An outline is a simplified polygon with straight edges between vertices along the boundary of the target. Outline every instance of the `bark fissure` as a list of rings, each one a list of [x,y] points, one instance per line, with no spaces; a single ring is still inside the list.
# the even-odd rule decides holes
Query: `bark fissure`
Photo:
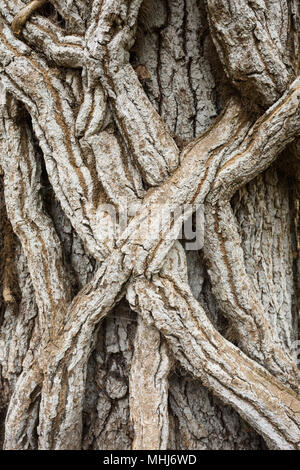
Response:
[[[91,370],[91,353],[95,349],[102,321],[125,295],[139,318],[130,360],[129,396],[112,368],[110,379],[113,385],[103,395],[106,407],[98,419],[104,430],[110,426],[116,411],[129,409],[134,436],[133,449],[168,449],[174,433],[168,397],[174,360],[223,402],[238,412],[266,441],[270,448],[299,449],[299,374],[292,352],[283,342],[293,325],[285,326],[279,306],[275,324],[269,306],[261,292],[261,282],[250,272],[247,251],[239,232],[239,224],[229,200],[250,181],[259,176],[300,133],[300,80],[292,51],[298,50],[297,16],[284,1],[276,18],[268,9],[269,0],[262,1],[260,7],[246,1],[206,0],[207,20],[203,9],[193,1],[157,1],[156,8],[163,13],[160,20],[151,12],[155,4],[148,0],[95,0],[91,6],[80,0],[70,2],[50,0],[64,20],[62,27],[54,19],[43,17],[44,0],[16,1],[9,5],[5,0],[0,7],[0,71],[1,85],[0,162],[4,177],[4,193],[8,219],[24,250],[38,309],[37,327],[41,342],[35,352],[29,347],[7,408],[4,448],[77,449],[82,448],[84,399]],[[202,204],[205,212],[203,255],[216,305],[214,315],[227,318],[236,333],[235,346],[220,333],[207,304],[191,290],[187,274],[187,253],[176,240],[183,223]],[[41,196],[41,157],[44,161],[48,180],[70,228],[97,263],[91,277],[72,300],[71,276],[64,263],[64,244]],[[229,82],[239,90],[224,97],[224,109],[213,121],[214,107],[206,108],[199,88],[209,86],[200,72],[205,52],[206,23]],[[139,22],[144,14],[156,23],[153,28],[146,24],[150,42],[143,39],[150,62],[147,87],[132,64],[129,50],[138,48]],[[190,93],[186,95],[175,72],[163,75],[167,61],[176,63]],[[120,222],[125,207],[136,205],[138,212],[130,214],[124,228]],[[178,388],[174,402],[178,413],[183,402]],[[9,305],[9,289],[4,278],[3,300]],[[119,355],[125,354],[123,339],[117,335]],[[189,47],[190,40],[201,48],[195,57]],[[193,442],[207,435],[196,432],[190,427]],[[266,280],[262,290],[275,292],[271,281]],[[149,213],[153,226],[160,227],[157,238],[149,227]],[[181,426],[193,408],[193,401],[188,404]],[[282,245],[284,227],[274,242]],[[274,299],[279,305],[281,292],[277,289]],[[170,107],[174,121],[164,116]],[[186,112],[188,123],[183,124],[182,109]],[[170,129],[181,132],[183,137],[171,134]],[[177,210],[190,206],[190,214]],[[26,107],[23,121],[18,117]],[[178,91],[172,98],[172,87]]]

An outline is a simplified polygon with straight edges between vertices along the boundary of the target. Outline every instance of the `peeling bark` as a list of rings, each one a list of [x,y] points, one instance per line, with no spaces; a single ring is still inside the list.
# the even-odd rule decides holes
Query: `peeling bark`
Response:
[[[264,448],[263,438],[270,449],[299,449],[299,376],[293,347],[298,338],[297,319],[298,194],[274,165],[278,157],[297,168],[300,127],[299,9],[296,1],[265,0],[261,2],[209,0],[202,4],[194,0],[96,0],[92,2],[55,0],[5,1],[0,4],[0,73],[1,85],[0,164],[3,175],[2,212],[7,224],[2,227],[0,349],[1,410],[6,410],[4,449],[73,449]],[[203,250],[189,253],[176,239],[185,220],[202,204],[205,214]],[[129,206],[138,208],[123,221],[122,217]],[[160,227],[156,237],[149,225],[149,213],[153,224]]]

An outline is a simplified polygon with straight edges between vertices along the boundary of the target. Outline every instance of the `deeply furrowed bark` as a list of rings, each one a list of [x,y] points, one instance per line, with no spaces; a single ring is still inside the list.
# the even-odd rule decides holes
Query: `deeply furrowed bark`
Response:
[[[168,377],[171,366],[170,354],[167,348],[166,343],[161,337],[160,333],[155,327],[151,327],[144,321],[140,319],[136,334],[135,349],[131,370],[130,383],[130,391],[132,419],[136,435],[133,445],[133,449],[146,450],[152,447],[162,449],[167,449],[169,433],[168,406]],[[147,356],[145,359],[145,350],[147,350]]]
[[[69,2],[59,0],[24,2],[4,2],[0,7],[0,67],[2,90],[0,145],[7,217],[24,250],[38,310],[30,345],[22,354],[22,370],[14,371],[11,381],[4,353],[1,359],[11,391],[5,426],[5,449],[73,449],[111,446],[139,449],[166,449],[182,442],[198,393],[169,389],[175,381],[167,377],[177,363],[225,404],[231,407],[264,438],[270,448],[299,450],[299,376],[292,348],[296,338],[294,286],[297,281],[289,244],[292,224],[279,227],[285,254],[278,260],[263,254],[264,247],[271,251],[277,241],[261,230],[263,267],[257,277],[248,258],[252,243],[244,233],[256,222],[242,215],[244,208],[230,199],[271,165],[285,148],[296,166],[296,139],[300,132],[299,23],[297,2],[285,3],[276,17],[279,1],[255,3],[242,0],[231,2],[208,0],[201,6],[194,0],[167,0],[151,1],[95,0],[90,7],[80,0]],[[124,332],[110,376],[105,358],[110,350],[92,355],[104,327],[102,320],[124,295],[139,316],[132,354],[126,353],[130,333]],[[203,259],[205,266],[194,260],[194,274],[200,269],[199,284],[208,273],[210,289],[207,295],[186,273],[186,251],[175,240],[186,217],[181,208],[196,208],[203,203],[205,211]],[[21,311],[6,275],[3,279],[3,296],[7,316]],[[198,416],[200,430],[186,438],[188,448],[202,447],[209,425]],[[96,368],[107,367],[106,391],[96,399],[92,376],[100,373]],[[42,197],[40,189],[44,178],[62,208],[51,213],[47,196]],[[116,413],[124,416],[126,431],[111,444]],[[85,248],[77,253],[71,245],[69,261],[65,255],[68,235],[82,240]],[[137,215],[131,214],[122,233],[120,218],[126,206],[138,206]],[[6,266],[15,264],[8,248],[13,235],[5,235],[3,242]],[[15,323],[2,320],[3,335],[15,336]],[[281,193],[284,217],[289,213],[288,193]],[[157,238],[149,228],[149,210],[155,226],[161,225]],[[282,289],[274,287],[275,278],[287,268],[288,275],[282,274]],[[92,268],[88,279],[84,268],[75,266],[79,259]],[[228,433],[234,435],[233,423],[240,419],[231,412]],[[257,188],[245,198],[245,210],[251,209],[251,198]],[[226,321],[235,334],[234,341],[222,326]],[[223,427],[222,420],[216,419],[215,429]],[[115,318],[115,324],[122,329],[122,320]],[[175,429],[174,420],[180,421],[180,431]],[[260,445],[253,433],[253,447]],[[245,445],[241,434],[237,447]],[[175,214],[170,227],[168,214]],[[273,273],[262,280],[264,271]],[[270,196],[261,199],[270,205]],[[271,316],[274,303],[276,320]],[[22,276],[14,274],[20,285]],[[83,281],[75,281],[75,272]],[[94,410],[84,399],[94,403]]]

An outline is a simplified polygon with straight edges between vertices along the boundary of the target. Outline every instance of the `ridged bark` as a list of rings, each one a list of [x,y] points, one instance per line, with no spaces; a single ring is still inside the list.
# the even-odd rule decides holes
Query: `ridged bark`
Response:
[[[59,0],[3,1],[0,6],[0,64],[1,118],[0,123],[2,295],[0,317],[0,401],[4,449],[226,449],[300,449],[299,372],[297,366],[299,271],[297,264],[299,244],[297,177],[299,166],[300,104],[299,48],[299,4],[295,1],[203,0],[96,0],[92,2]],[[188,215],[177,209],[203,207],[204,245],[193,252],[176,239]],[[159,232],[156,238],[149,226],[149,213]],[[129,206],[138,208],[124,221],[122,217]]]

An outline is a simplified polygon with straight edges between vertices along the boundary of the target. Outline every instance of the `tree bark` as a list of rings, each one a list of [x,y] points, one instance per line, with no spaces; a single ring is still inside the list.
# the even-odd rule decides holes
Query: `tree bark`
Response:
[[[300,7],[296,0],[264,0],[258,3],[245,0],[96,0],[92,2],[59,0],[5,1],[0,4],[0,195],[1,199],[0,408],[0,442],[4,449],[300,449],[299,350],[299,189],[300,82],[299,69]],[[203,245],[190,251],[187,234],[181,230],[200,207],[202,213]]]

